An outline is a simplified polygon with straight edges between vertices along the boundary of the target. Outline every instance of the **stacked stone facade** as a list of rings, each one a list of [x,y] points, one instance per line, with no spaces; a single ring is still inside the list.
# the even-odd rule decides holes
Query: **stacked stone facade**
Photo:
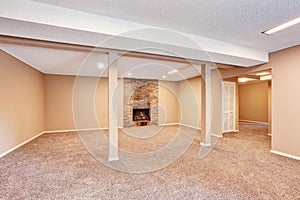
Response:
[[[158,123],[158,80],[150,80],[134,79],[130,79],[126,78],[128,79],[124,79],[124,103],[123,122],[123,126],[126,127],[136,126],[136,122],[133,121],[133,113],[132,113],[134,108],[139,109],[150,108],[150,115],[151,121],[147,124],[150,125],[157,125]]]

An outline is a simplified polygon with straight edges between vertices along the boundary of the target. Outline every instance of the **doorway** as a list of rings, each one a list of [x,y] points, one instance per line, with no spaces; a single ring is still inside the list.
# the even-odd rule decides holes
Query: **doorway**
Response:
[[[236,83],[234,82],[229,82],[223,81],[223,107],[223,133],[230,132],[235,132],[236,130],[236,87]]]

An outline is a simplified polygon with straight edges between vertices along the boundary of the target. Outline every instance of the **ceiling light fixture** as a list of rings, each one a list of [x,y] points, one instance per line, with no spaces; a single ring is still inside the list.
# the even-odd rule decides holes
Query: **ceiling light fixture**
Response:
[[[126,75],[131,76],[132,76],[132,73],[130,72]]]
[[[264,75],[266,76],[261,76],[260,79],[262,81],[267,80],[271,80],[272,79],[272,75]]]
[[[300,17],[297,18],[282,24],[270,29],[263,32],[262,33],[269,35],[276,32],[280,31],[289,27],[297,24],[300,23]]]
[[[244,83],[245,82],[252,81],[256,80],[256,79],[245,77],[240,77],[239,79],[238,77],[238,82]]]
[[[97,66],[99,70],[103,69],[105,65],[103,64],[105,63],[98,63],[98,66]]]
[[[260,76],[269,75],[271,73],[267,71],[263,71],[263,72],[256,73],[256,76]]]
[[[163,75],[162,78],[165,79],[168,77],[165,75]]]
[[[172,74],[179,72],[177,71],[179,70],[175,69],[168,72],[169,75]]]

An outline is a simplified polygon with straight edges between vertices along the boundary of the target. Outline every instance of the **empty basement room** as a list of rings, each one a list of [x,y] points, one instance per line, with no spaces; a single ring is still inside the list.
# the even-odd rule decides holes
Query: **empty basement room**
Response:
[[[281,1],[238,0],[234,1],[111,1],[1,0],[0,6],[0,199],[205,199],[300,199],[300,126],[299,122],[300,108],[299,78],[300,70],[300,1],[292,0],[288,3]]]

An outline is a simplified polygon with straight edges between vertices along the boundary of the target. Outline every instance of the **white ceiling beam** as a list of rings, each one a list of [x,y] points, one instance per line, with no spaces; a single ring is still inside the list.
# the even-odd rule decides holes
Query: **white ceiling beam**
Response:
[[[209,62],[215,62],[235,65],[247,67],[268,62],[268,52],[256,49],[230,43],[182,33],[171,30],[164,29],[112,18],[46,4],[24,0],[2,0],[0,8],[0,34],[14,36],[69,43],[98,46],[104,48],[116,49],[128,51],[132,51],[187,58]]]

